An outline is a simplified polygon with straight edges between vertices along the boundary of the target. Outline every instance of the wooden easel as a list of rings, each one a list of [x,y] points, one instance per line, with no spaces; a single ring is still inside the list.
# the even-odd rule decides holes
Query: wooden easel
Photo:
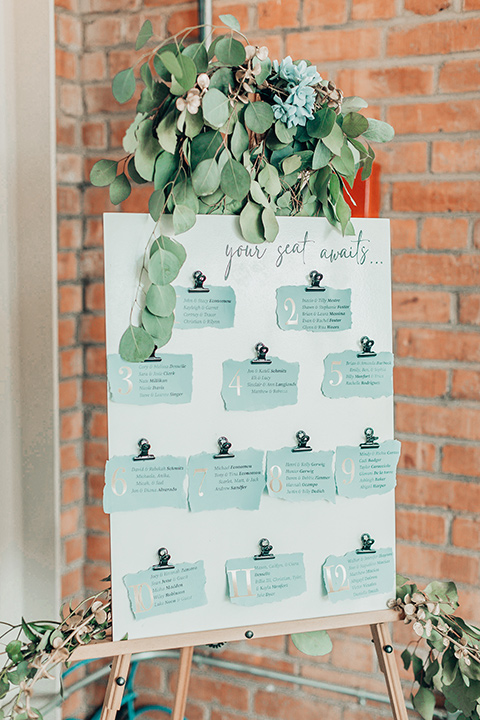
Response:
[[[399,614],[391,609],[379,611],[279,623],[274,623],[244,628],[237,628],[162,637],[91,644],[78,648],[72,655],[72,661],[113,657],[113,661],[107,687],[101,716],[101,720],[115,720],[115,716],[121,705],[132,654],[136,653],[169,649],[181,647],[178,678],[172,715],[172,720],[183,720],[186,706],[194,646],[227,641],[238,641],[254,637],[267,637],[319,630],[330,630],[369,625],[378,659],[380,668],[384,674],[394,720],[408,720],[407,712],[389,630],[387,623],[400,620]]]

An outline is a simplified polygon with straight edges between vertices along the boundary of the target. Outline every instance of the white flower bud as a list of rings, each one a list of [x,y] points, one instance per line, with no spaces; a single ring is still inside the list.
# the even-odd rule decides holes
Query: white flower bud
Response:
[[[208,88],[209,84],[210,84],[210,80],[209,76],[205,73],[201,73],[200,75],[199,73],[197,80],[197,84],[202,90]]]

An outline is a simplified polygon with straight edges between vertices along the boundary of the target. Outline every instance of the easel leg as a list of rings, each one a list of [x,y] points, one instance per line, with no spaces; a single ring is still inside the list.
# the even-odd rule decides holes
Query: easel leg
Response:
[[[131,657],[129,653],[128,655],[120,655],[113,658],[112,667],[110,673],[103,705],[100,720],[115,720],[116,714],[121,706],[124,691],[124,687],[127,679]]]
[[[185,714],[185,710],[187,699],[188,687],[190,678],[192,662],[194,647],[185,647],[180,650],[179,672],[172,716],[172,720],[183,720]]]
[[[404,696],[402,690],[399,673],[394,656],[393,647],[388,625],[384,623],[370,625],[373,640],[375,647],[380,667],[385,676],[386,684],[392,708],[394,720],[408,720]]]

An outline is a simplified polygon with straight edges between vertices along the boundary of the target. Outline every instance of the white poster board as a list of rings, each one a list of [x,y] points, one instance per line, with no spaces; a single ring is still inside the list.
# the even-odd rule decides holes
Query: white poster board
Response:
[[[217,438],[226,436],[237,451],[252,447],[265,452],[295,445],[295,433],[302,428],[308,433],[314,450],[334,450],[343,445],[357,446],[364,438],[364,429],[371,426],[381,441],[393,439],[393,396],[326,398],[321,389],[326,355],[358,349],[361,336],[374,338],[376,352],[392,352],[389,220],[355,219],[356,236],[343,238],[323,218],[279,218],[280,232],[274,243],[247,247],[237,228],[238,218],[226,216],[199,216],[193,229],[178,237],[188,256],[173,286],[192,287],[192,274],[199,269],[207,276],[206,286],[232,286],[237,299],[233,328],[174,329],[170,342],[159,352],[193,355],[193,390],[191,403],[134,405],[108,401],[109,457],[138,454],[137,440],[147,438],[156,457],[167,455],[189,457],[198,453],[218,451]],[[321,500],[290,502],[262,493],[259,510],[226,509],[197,512],[169,507],[111,513],[112,586],[114,639],[150,637],[236,627],[384,609],[388,598],[394,596],[394,572],[387,590],[367,597],[334,603],[323,589],[322,566],[328,555],[340,556],[359,547],[361,533],[370,533],[378,548],[395,548],[394,491],[357,498],[336,497],[336,503]],[[148,215],[111,213],[104,216],[107,355],[118,354],[119,340],[127,327],[146,246],[155,224]],[[253,357],[258,342],[266,343],[272,356],[300,365],[297,404],[263,410],[226,410],[222,397],[222,362],[230,359],[245,360]],[[146,569],[158,562],[157,549],[167,547],[173,563],[204,561],[207,605],[146,618],[134,618],[122,577]],[[303,553],[307,591],[293,598],[247,607],[231,603],[227,593],[225,562],[258,553],[258,541],[266,536],[277,553]],[[339,289],[351,289],[352,328],[333,332],[284,331],[277,325],[276,290],[283,285],[308,285],[311,270],[323,272],[323,285]],[[163,233],[174,237],[168,217],[163,224]]]

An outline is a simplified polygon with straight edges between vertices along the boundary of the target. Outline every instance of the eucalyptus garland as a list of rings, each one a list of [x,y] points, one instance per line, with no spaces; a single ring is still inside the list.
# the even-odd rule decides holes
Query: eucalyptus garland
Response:
[[[137,85],[135,71],[138,67],[143,88],[136,109],[136,115],[123,139],[124,157],[118,160],[102,159],[94,164],[89,178],[95,186],[109,186],[112,204],[120,204],[130,195],[132,184],[153,183],[149,204],[150,215],[157,222],[164,212],[172,215],[175,236],[193,228],[197,214],[229,214],[239,216],[239,229],[245,241],[253,243],[272,242],[279,232],[277,216],[323,216],[343,234],[354,235],[350,207],[346,200],[359,170],[363,181],[369,177],[375,155],[369,141],[387,142],[395,135],[390,125],[359,113],[368,105],[359,97],[344,97],[331,81],[325,81],[310,62],[286,57],[280,62],[270,60],[268,48],[250,45],[233,15],[220,15],[227,33],[216,36],[208,49],[205,42],[188,44],[189,36],[199,28],[189,28],[171,38],[155,43],[151,21],[144,22],[135,45],[138,52],[148,44],[135,66],[121,71],[112,79],[113,96],[122,104],[132,99]],[[130,325],[121,343],[120,353],[126,360],[140,362],[170,339],[173,311],[167,316],[157,314],[152,304],[141,304],[142,326]],[[162,253],[144,263],[143,269],[158,288],[169,284],[176,277],[171,270],[179,264],[169,255],[172,239]],[[156,282],[156,268],[162,258],[171,268],[166,283]],[[172,292],[161,291],[163,313],[165,300]]]
[[[402,652],[402,658],[405,668],[413,673],[415,688],[412,692],[413,704],[424,720],[432,720],[436,704],[436,694],[444,695],[446,708],[453,713],[459,711],[458,720],[480,720],[480,629],[454,614],[458,607],[458,595],[455,583],[433,581],[423,590],[403,576],[397,575],[396,599],[389,600],[388,606],[399,612],[405,623],[411,625],[416,639]],[[22,621],[16,626],[0,622],[0,657],[4,657],[3,667],[0,660],[0,720],[42,720],[41,711],[32,704],[36,682],[44,678],[52,678],[51,670],[69,660],[74,649],[80,645],[111,638],[111,598],[109,589],[83,601],[75,607],[61,608],[61,621]],[[315,656],[328,654],[332,649],[332,642],[325,630],[292,635],[292,640],[298,649],[305,654]]]

